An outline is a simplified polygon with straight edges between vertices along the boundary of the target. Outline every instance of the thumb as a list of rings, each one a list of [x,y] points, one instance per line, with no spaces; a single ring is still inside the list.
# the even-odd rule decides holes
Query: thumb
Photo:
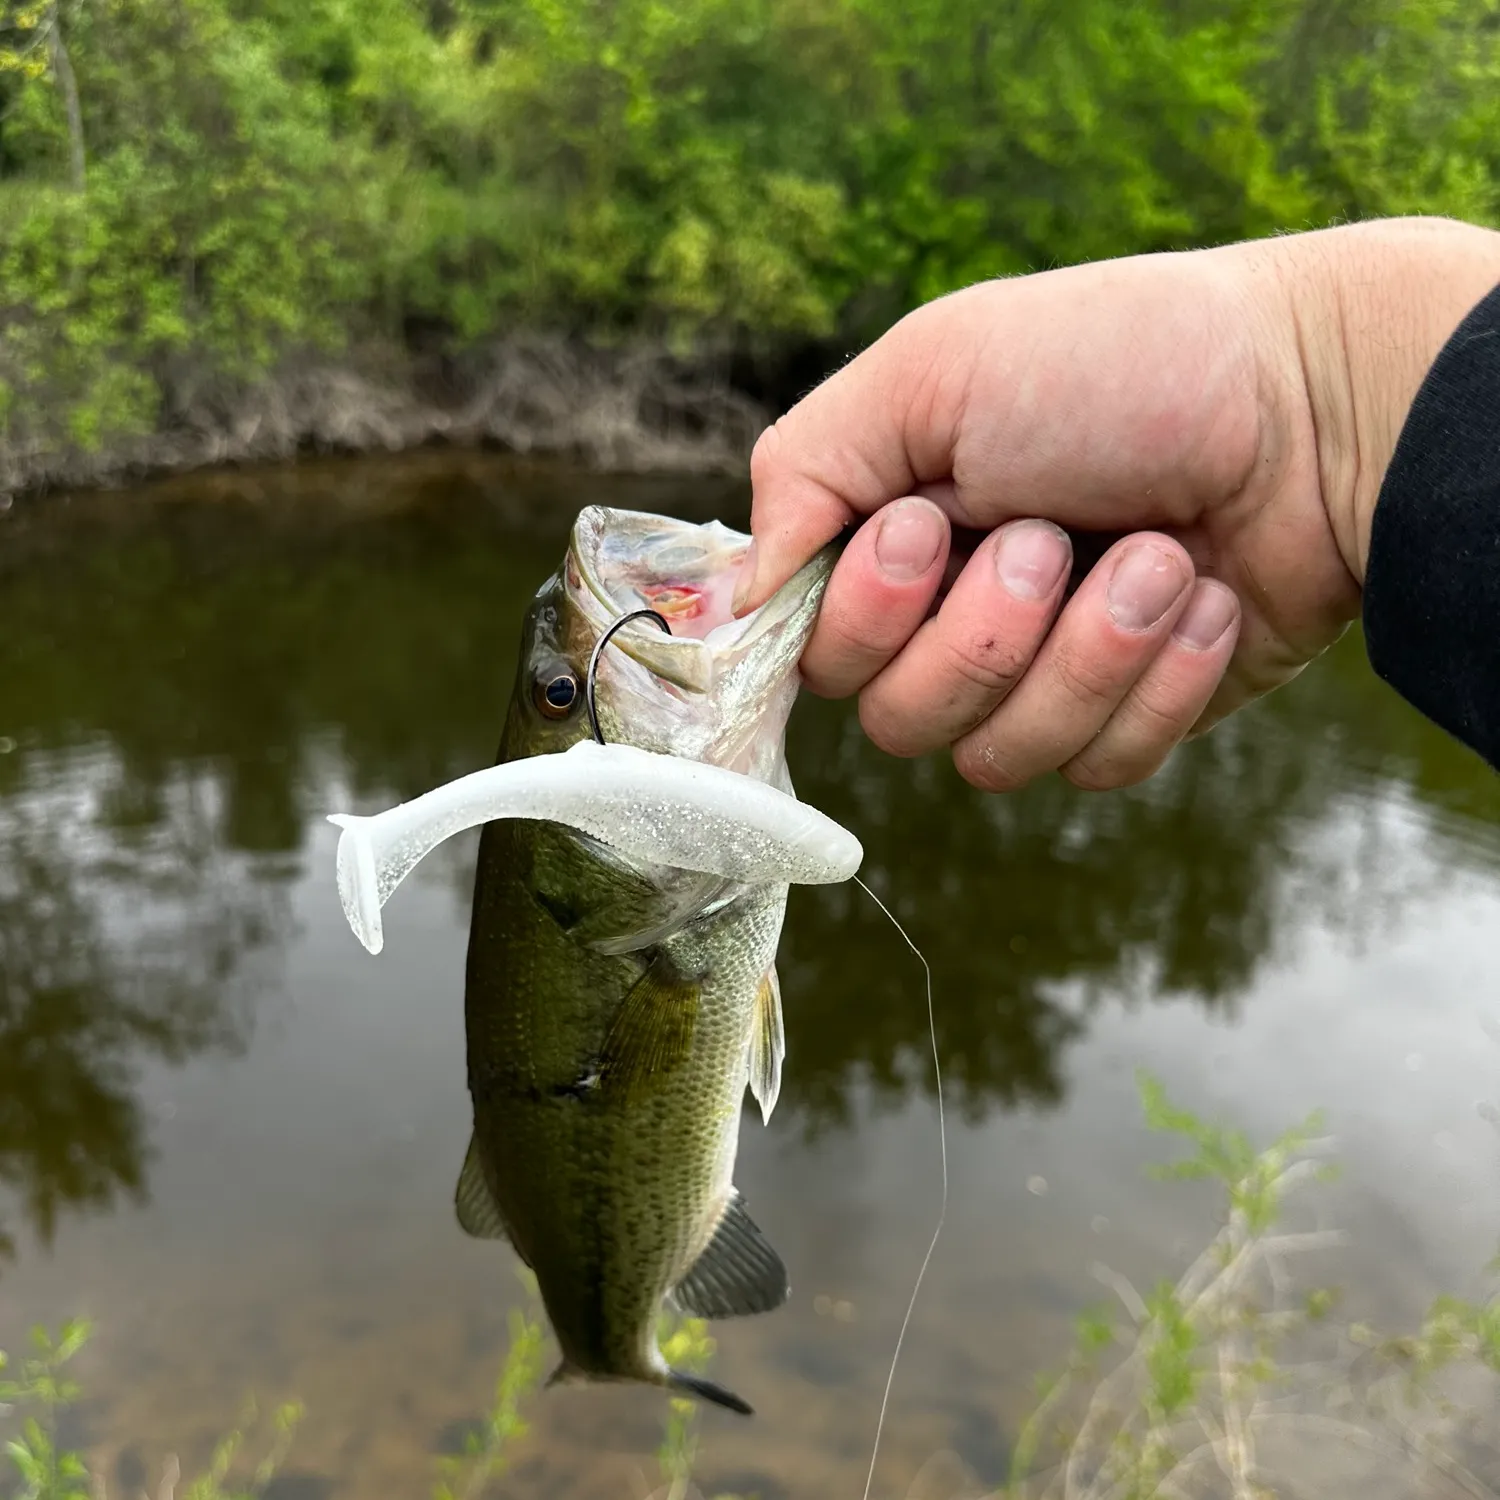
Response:
[[[948,298],[913,311],[856,358],[827,379],[759,437],[751,458],[753,544],[736,591],[733,612],[738,616],[760,605],[840,531],[925,484],[950,475],[966,368],[973,352],[967,339],[944,337]],[[933,355],[946,350],[949,366]]]

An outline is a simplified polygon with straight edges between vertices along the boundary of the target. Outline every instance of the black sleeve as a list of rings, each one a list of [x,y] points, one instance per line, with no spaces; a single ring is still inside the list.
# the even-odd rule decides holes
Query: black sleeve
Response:
[[[1499,286],[1472,311],[1445,346],[1419,390],[1402,431],[1374,510],[1363,597],[1363,616],[1368,654],[1376,673],[1422,713],[1500,769],[1500,290]]]

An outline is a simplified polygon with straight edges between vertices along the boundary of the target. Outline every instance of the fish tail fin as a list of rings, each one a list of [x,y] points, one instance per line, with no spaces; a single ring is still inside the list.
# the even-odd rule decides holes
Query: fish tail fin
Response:
[[[724,1388],[704,1378],[686,1372],[668,1370],[666,1380],[669,1388],[683,1392],[742,1415],[749,1416],[754,1414],[752,1407],[741,1398]]]

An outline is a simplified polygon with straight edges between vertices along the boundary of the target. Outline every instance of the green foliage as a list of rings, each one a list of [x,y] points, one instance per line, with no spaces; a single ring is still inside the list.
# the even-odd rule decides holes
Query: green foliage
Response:
[[[259,1500],[280,1469],[305,1411],[299,1402],[285,1403],[273,1412],[271,1425],[274,1436],[266,1453],[254,1467],[249,1482],[237,1483],[230,1480],[236,1458],[240,1456],[245,1445],[244,1429],[257,1421],[257,1411],[253,1402],[248,1404],[239,1428],[230,1432],[216,1447],[205,1472],[189,1482],[183,1492],[184,1500]]]
[[[475,1500],[504,1469],[514,1446],[529,1430],[521,1412],[522,1405],[541,1388],[544,1368],[545,1325],[537,1301],[537,1285],[533,1273],[524,1269],[519,1273],[530,1294],[532,1309],[513,1308],[510,1314],[510,1343],[497,1380],[494,1399],[482,1427],[467,1437],[464,1454],[440,1459],[432,1500]],[[697,1449],[698,1402],[691,1398],[674,1394],[668,1398],[666,1419],[658,1459],[664,1489],[655,1493],[662,1500],[687,1500]],[[703,1320],[661,1314],[657,1336],[665,1361],[673,1368],[695,1373],[706,1372],[716,1347]],[[735,1500],[734,1496],[720,1495],[713,1500]]]
[[[465,1500],[483,1494],[490,1481],[505,1469],[511,1447],[529,1430],[520,1410],[523,1402],[537,1390],[542,1380],[545,1327],[538,1312],[514,1307],[509,1313],[509,1345],[497,1378],[491,1407],[481,1427],[467,1435],[463,1454],[440,1458],[432,1500]],[[522,1279],[535,1299],[537,1290],[534,1276],[523,1270]]]
[[[454,349],[520,328],[753,349],[864,337],[913,304],[982,277],[1125,253],[1212,243],[1359,216],[1421,211],[1500,221],[1500,0],[1022,0],[999,11],[985,0],[613,0],[608,6],[497,0],[0,0],[0,441],[13,448],[100,444],[184,419],[206,392],[230,393],[299,354],[424,330]]]
[[[1160,1083],[1143,1074],[1137,1077],[1145,1122],[1150,1130],[1179,1135],[1196,1148],[1194,1155],[1180,1162],[1152,1167],[1152,1175],[1165,1179],[1218,1181],[1226,1188],[1231,1212],[1243,1218],[1245,1228],[1252,1236],[1266,1233],[1279,1218],[1287,1169],[1322,1127],[1323,1117],[1317,1112],[1289,1131],[1270,1147],[1257,1152],[1243,1132],[1199,1120],[1193,1113],[1171,1106]],[[1324,1165],[1322,1175],[1330,1175],[1334,1169]]]
[[[55,1339],[41,1326],[31,1329],[32,1353],[22,1361],[16,1378],[0,1380],[0,1412],[11,1406],[22,1413],[19,1434],[6,1441],[4,1449],[21,1483],[20,1500],[90,1500],[83,1485],[88,1473],[78,1454],[57,1449],[56,1422],[59,1410],[77,1399],[79,1388],[63,1369],[85,1344],[92,1329],[85,1321],[68,1322]],[[0,1371],[6,1367],[6,1356],[0,1351]]]
[[[663,1487],[653,1492],[649,1500],[683,1500],[700,1494],[692,1486],[698,1447],[697,1425],[702,1408],[694,1398],[675,1394],[669,1398],[666,1424],[657,1456]],[[696,1374],[706,1374],[717,1346],[704,1320],[663,1313],[658,1322],[658,1340],[664,1359],[670,1368]],[[735,1495],[719,1492],[711,1500],[740,1500]]]
[[[1478,1304],[1446,1295],[1436,1298],[1417,1334],[1384,1340],[1364,1325],[1357,1325],[1353,1332],[1357,1341],[1373,1347],[1408,1371],[1413,1395],[1435,1375],[1464,1360],[1473,1360],[1493,1373],[1500,1374],[1500,1292]]]
[[[50,5],[32,0],[32,3],[15,5],[0,18],[0,37],[0,78],[8,76],[13,80],[32,80],[44,78],[48,68],[46,47]]]
[[[64,1371],[92,1335],[92,1324],[78,1319],[65,1324],[55,1338],[40,1326],[31,1331],[32,1354],[21,1362],[18,1376],[0,1380],[0,1418],[8,1414],[18,1419],[18,1432],[3,1446],[21,1486],[15,1500],[97,1500],[107,1494],[102,1476],[92,1475],[82,1455],[58,1448],[56,1431],[59,1412],[79,1398],[79,1385]],[[246,1482],[231,1482],[235,1461],[245,1447],[242,1430],[231,1432],[216,1448],[207,1470],[182,1489],[183,1500],[260,1500],[280,1468],[302,1416],[302,1407],[296,1402],[284,1404],[272,1414],[273,1440]],[[169,1461],[161,1493],[172,1493],[180,1473],[174,1459]],[[253,1403],[247,1409],[242,1428],[257,1420]],[[7,1356],[0,1350],[0,1372],[7,1368]]]
[[[668,1416],[658,1458],[662,1475],[668,1486],[668,1500],[682,1500],[691,1479],[697,1448],[697,1401],[689,1397],[673,1394],[668,1404]],[[689,1373],[701,1374],[706,1371],[716,1347],[703,1320],[688,1318],[677,1320],[665,1314],[661,1320],[658,1337],[664,1358],[669,1367]]]
[[[58,1413],[78,1399],[81,1388],[64,1370],[90,1339],[93,1325],[81,1320],[67,1323],[55,1337],[42,1327],[31,1330],[32,1351],[15,1376],[7,1379],[8,1357],[0,1350],[0,1420],[13,1417],[18,1431],[2,1448],[20,1482],[13,1500],[96,1500],[107,1495],[103,1479],[91,1472],[82,1455],[56,1447]],[[431,1491],[432,1500],[470,1500],[490,1492],[490,1484],[505,1470],[515,1445],[528,1433],[521,1407],[541,1388],[545,1359],[546,1329],[538,1305],[535,1275],[522,1268],[518,1273],[530,1294],[530,1307],[514,1307],[509,1314],[510,1341],[496,1381],[491,1407],[480,1427],[468,1436],[463,1454],[441,1458]],[[271,1413],[272,1441],[246,1480],[232,1478],[245,1449],[245,1431],[257,1421],[254,1402],[248,1404],[239,1426],[217,1445],[206,1470],[177,1491],[181,1476],[175,1458],[168,1461],[160,1493],[180,1493],[183,1500],[260,1500],[280,1470],[305,1411],[299,1402],[288,1402]],[[697,1447],[697,1402],[675,1395],[670,1398],[659,1459],[667,1500],[683,1500],[689,1493]],[[672,1367],[696,1373],[706,1372],[716,1347],[703,1320],[662,1315],[658,1336],[665,1358]],[[733,1495],[717,1495],[713,1500],[737,1500]]]
[[[1174,1420],[1186,1409],[1197,1393],[1199,1371],[1197,1366],[1198,1334],[1174,1287],[1164,1283],[1146,1303],[1147,1313],[1156,1326],[1156,1334],[1147,1350],[1145,1361],[1152,1419],[1159,1423]]]
[[[1093,1308],[1080,1317],[1075,1344],[1062,1371],[1039,1383],[1037,1405],[1017,1436],[1006,1494],[1012,1500],[1151,1500],[1189,1493],[1243,1496],[1304,1493],[1293,1476],[1274,1472],[1267,1454],[1278,1425],[1374,1454],[1386,1478],[1409,1470],[1416,1494],[1421,1479],[1437,1473],[1469,1496],[1496,1495],[1459,1456],[1474,1446],[1495,1446],[1491,1401],[1466,1412],[1437,1388],[1438,1377],[1456,1370],[1500,1376],[1500,1294],[1478,1303],[1447,1296],[1436,1299],[1415,1335],[1388,1339],[1361,1325],[1327,1333],[1333,1357],[1309,1362],[1307,1339],[1337,1303],[1329,1288],[1295,1293],[1289,1263],[1297,1253],[1333,1247],[1337,1235],[1289,1232],[1281,1226],[1287,1199],[1299,1186],[1328,1179],[1310,1120],[1257,1151],[1242,1133],[1208,1122],[1169,1102],[1160,1084],[1142,1074],[1139,1083],[1146,1125],[1181,1136],[1194,1155],[1152,1176],[1216,1181],[1228,1191],[1221,1230],[1181,1277],[1143,1298],[1123,1279],[1106,1274],[1120,1295],[1128,1321]],[[1111,1368],[1099,1369],[1108,1350],[1118,1353]]]
[[[66,134],[62,104],[49,94],[50,78],[24,81],[3,125],[6,157],[15,163],[0,182],[0,303],[8,309],[0,351],[0,382],[29,399],[5,413],[10,444],[70,442],[86,449],[172,419],[182,371],[233,381],[257,378],[289,347],[336,344],[343,327],[342,307],[363,296],[368,276],[352,253],[357,172],[328,127],[326,106],[287,76],[269,23],[236,19],[215,0],[100,0],[56,15],[76,62],[84,140],[94,144],[85,193],[74,192],[60,181]]]

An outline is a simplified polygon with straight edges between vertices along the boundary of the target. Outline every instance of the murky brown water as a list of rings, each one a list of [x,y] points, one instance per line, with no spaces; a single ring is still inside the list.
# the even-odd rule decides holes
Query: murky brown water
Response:
[[[100,1328],[78,1365],[88,1395],[69,1426],[132,1495],[169,1450],[199,1461],[250,1393],[309,1406],[279,1498],[427,1495],[434,1462],[486,1405],[519,1289],[507,1250],[460,1234],[450,1200],[468,1133],[460,1002],[473,836],[428,859],[386,911],[387,951],[372,960],[346,930],[333,890],[331,810],[384,805],[493,759],[524,601],[554,564],[573,513],[588,500],[743,519],[738,489],[584,479],[484,458],[421,457],[185,482],[0,517],[0,1222],[14,1255],[0,1266],[0,1347],[13,1347],[25,1324],[87,1312]],[[789,750],[800,793],[859,832],[867,869],[931,957],[950,1109],[954,1203],[897,1379],[876,1493],[903,1496],[934,1452],[951,1449],[985,1482],[998,1485],[1035,1373],[1058,1362],[1101,1260],[1145,1284],[1177,1270],[1213,1230],[1213,1193],[1144,1176],[1168,1148],[1141,1127],[1133,1072],[1151,1069],[1183,1104],[1232,1118],[1262,1139],[1321,1105],[1346,1169],[1325,1205],[1352,1241],[1319,1276],[1345,1285],[1351,1311],[1408,1324],[1437,1290],[1471,1293],[1500,1233],[1500,1142],[1483,1109],[1499,1099],[1500,781],[1373,681],[1354,636],[1289,690],[1183,752],[1167,774],[1134,793],[1091,798],[1053,782],[1001,800],[972,793],[939,761],[893,762],[862,741],[848,705],[799,704]],[[793,892],[781,963],[790,1052],[773,1126],[746,1114],[739,1180],[792,1271],[794,1300],[776,1316],[722,1326],[717,1371],[758,1407],[754,1424],[708,1412],[698,1472],[706,1492],[858,1496],[890,1351],[937,1205],[937,1145],[920,971],[874,909],[852,887]],[[562,1390],[532,1404],[533,1428],[500,1492],[514,1496],[643,1496],[654,1481],[663,1402],[650,1390]],[[923,1497],[953,1493],[929,1467]]]

